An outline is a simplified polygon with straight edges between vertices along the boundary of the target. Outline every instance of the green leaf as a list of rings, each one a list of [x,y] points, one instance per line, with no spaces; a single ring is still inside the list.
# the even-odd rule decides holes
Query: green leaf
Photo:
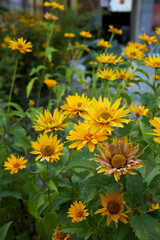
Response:
[[[38,217],[38,209],[45,201],[44,195],[42,194],[38,194],[34,193],[36,194],[30,194],[28,202],[28,207],[30,214],[36,217]]]
[[[126,236],[128,231],[128,227],[124,224],[120,222],[119,224],[118,222],[118,229],[114,230],[113,239],[116,240],[123,240]]]
[[[45,55],[51,63],[52,60],[52,53],[57,51],[58,50],[53,47],[48,47],[47,49],[46,47]]]
[[[45,177],[46,171],[46,170],[43,164],[41,163],[36,162],[36,165],[38,169],[40,176],[42,179],[45,179],[46,175]]]
[[[8,230],[13,221],[11,221],[7,223],[0,228],[0,238],[1,240],[5,240]]]
[[[148,74],[145,70],[140,69],[136,69],[136,72],[139,72],[146,76],[149,80],[150,78]]]
[[[35,77],[32,79],[31,80],[28,84],[26,88],[27,99],[30,95],[30,93],[33,87],[34,83],[38,78],[39,77]]]
[[[91,234],[92,232],[90,228],[89,230],[89,228],[85,222],[84,220],[83,222],[75,223],[74,224],[69,222],[70,223],[65,224],[60,230],[63,232],[71,234],[71,235],[75,235],[84,239],[88,239],[88,238]]]
[[[160,239],[160,224],[157,219],[153,218],[149,215],[145,214],[137,216],[135,216],[131,217],[130,222],[131,227],[132,227],[135,234],[137,236],[139,240],[156,240]]]
[[[12,191],[1,191],[0,194],[0,198],[5,197],[13,197],[18,199],[22,199],[22,197],[20,193]]]
[[[36,68],[32,68],[30,73],[29,76],[31,76],[36,73],[37,73],[41,70],[47,68],[45,66],[41,65],[37,66]]]
[[[7,102],[9,103],[4,103],[3,105],[3,109],[9,106],[16,109],[17,110],[14,110],[10,109],[9,117],[10,116],[16,116],[25,117],[25,114],[22,108],[18,104],[11,102]]]
[[[49,188],[54,191],[58,193],[59,193],[57,187],[53,181],[54,180],[48,180],[46,183]]]
[[[148,186],[151,182],[156,176],[160,174],[160,166],[156,165],[158,166],[155,166],[151,172],[150,172],[145,180],[147,183]]]
[[[52,201],[52,203],[51,210],[53,211],[57,209],[57,207],[64,203],[72,200],[72,193],[68,191],[65,192],[64,190],[63,192],[61,192],[57,195],[55,197]]]
[[[152,131],[150,127],[144,123],[142,122],[144,121],[140,121],[140,127],[144,141],[146,141],[151,148],[152,149],[156,150],[156,146],[153,141],[153,136],[151,135],[146,134],[148,133],[152,133]]]

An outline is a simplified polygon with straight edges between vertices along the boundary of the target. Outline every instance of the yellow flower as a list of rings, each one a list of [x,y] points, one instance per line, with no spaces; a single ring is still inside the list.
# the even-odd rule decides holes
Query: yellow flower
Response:
[[[82,201],[77,202],[76,200],[74,203],[73,201],[73,205],[72,203],[69,209],[68,216],[66,217],[72,217],[72,222],[79,222],[85,220],[86,218],[89,214],[87,211],[89,210],[84,208],[86,207],[85,203],[82,203]]]
[[[66,98],[66,102],[61,107],[65,112],[65,114],[68,114],[70,118],[73,118],[77,116],[78,114],[81,118],[82,117],[87,114],[86,108],[85,110],[86,105],[88,105],[90,101],[83,93],[82,96],[79,96],[77,92],[74,97],[70,95]]]
[[[11,39],[11,37],[7,36],[4,38],[4,42],[8,43]]]
[[[100,55],[101,56],[96,57],[96,60],[101,63],[115,64],[119,63],[123,61],[121,56],[116,59],[116,55],[115,57],[112,53],[110,54],[105,55],[104,53]]]
[[[160,80],[160,76],[158,75],[152,75],[152,78],[155,80]]]
[[[24,160],[24,157],[15,157],[12,153],[11,156],[6,159],[8,160],[4,162],[4,166],[5,168],[3,169],[7,170],[11,170],[10,173],[11,174],[17,173],[19,169],[27,168],[26,167],[25,163],[27,163],[27,160]]]
[[[101,71],[97,73],[98,77],[104,79],[111,81],[113,81],[117,79],[117,76],[114,70],[112,69],[107,68],[106,70],[104,67],[104,70],[99,70]]]
[[[1,47],[3,48],[6,48],[7,46],[7,44],[5,43],[1,43]]]
[[[92,34],[88,31],[82,31],[78,34],[81,36],[87,38],[92,38]]]
[[[89,89],[89,87],[82,87],[82,88],[84,91],[88,91]]]
[[[32,146],[35,150],[36,151],[31,151],[32,154],[38,155],[35,160],[36,161],[38,161],[40,158],[40,161],[42,161],[46,160],[47,162],[51,161],[51,162],[55,161],[56,163],[58,159],[59,161],[59,155],[64,155],[64,154],[60,152],[63,148],[63,143],[59,144],[61,140],[57,140],[57,136],[56,134],[53,138],[53,132],[48,138],[48,136],[44,131],[43,136],[41,133],[40,136],[38,139],[38,142],[31,142]]]
[[[47,20],[53,20],[54,21],[60,19],[58,17],[51,14],[47,12],[44,14],[44,18]]]
[[[128,57],[133,60],[137,59],[142,60],[145,55],[144,55],[142,51],[141,51],[137,48],[133,46],[127,46],[126,49],[123,50],[123,51],[127,57],[128,55]]]
[[[51,7],[56,8],[54,9],[64,10],[64,5],[60,4],[56,2],[52,2],[51,5]]]
[[[145,32],[143,36],[143,34],[139,35],[139,37],[140,39],[145,41],[145,42],[149,44],[154,43],[156,43],[158,41],[155,36],[147,36]]]
[[[134,78],[134,73],[130,72],[126,72],[126,71],[122,69],[121,68],[119,72],[116,68],[116,72],[117,78],[119,78],[123,80],[131,79]]]
[[[56,227],[56,229],[54,229],[55,232],[53,236],[52,240],[67,240],[70,236],[70,234],[61,232],[57,229],[59,229],[59,227]]]
[[[31,99],[29,99],[29,105],[34,106],[35,105],[35,101]]]
[[[55,30],[56,33],[61,32],[61,29],[58,27],[56,27]]]
[[[134,107],[131,103],[130,107],[131,111],[137,115],[142,116],[149,116],[147,115],[149,111],[150,110],[146,108],[145,110],[145,106],[142,105],[138,106],[137,107],[137,103],[136,102]]]
[[[113,141],[111,146],[107,141],[104,145],[106,146],[102,149],[98,149],[102,155],[92,159],[98,163],[98,173],[102,173],[102,171],[105,175],[112,176],[114,175],[115,180],[118,181],[120,180],[120,175],[122,174],[126,174],[127,172],[130,174],[135,175],[136,173],[131,171],[131,169],[137,169],[144,166],[144,165],[140,159],[137,159],[138,156],[134,155],[138,152],[139,146],[139,145],[134,146],[133,148],[132,143],[128,143],[128,139],[126,137],[122,140],[121,136],[120,138],[115,137],[114,136]]]
[[[46,7],[50,7],[51,5],[51,3],[46,1],[45,3],[44,1],[44,6]]]
[[[40,112],[38,117],[38,115],[36,115],[37,119],[35,119],[35,123],[37,123],[32,127],[34,127],[36,131],[43,131],[45,130],[47,132],[55,130],[63,130],[63,126],[64,127],[68,125],[65,123],[66,118],[67,118],[65,114],[61,111],[58,111],[58,108],[57,108],[54,110],[53,117],[49,110],[44,110],[44,115],[41,113]]]
[[[85,146],[87,143],[90,152],[94,152],[95,148],[96,143],[97,144],[101,146],[103,146],[98,142],[108,139],[107,135],[109,134],[105,132],[103,132],[100,130],[99,130],[95,132],[91,132],[90,129],[86,124],[82,123],[79,120],[78,124],[75,124],[73,128],[75,129],[69,132],[70,136],[67,136],[66,139],[70,141],[77,141],[70,145],[69,144],[69,148],[77,148],[77,150],[79,150]]]
[[[47,79],[43,81],[49,88],[53,88],[56,84],[57,86],[57,81],[52,79]]]
[[[145,58],[143,63],[148,66],[150,66],[154,68],[160,68],[160,56],[159,55],[155,56],[154,54],[152,58],[150,54],[148,54],[148,58]]]
[[[79,82],[85,83],[86,81],[86,79],[85,78],[81,80],[79,77],[77,80]]]
[[[95,66],[99,63],[92,61],[90,61],[89,64],[93,66]]]
[[[75,36],[75,34],[73,33],[64,33],[64,37],[69,38],[74,38]]]
[[[156,128],[152,130],[156,133],[146,133],[149,135],[154,135],[159,137],[154,138],[154,141],[160,143],[160,117],[155,117],[149,121],[152,126]]]
[[[114,28],[113,25],[109,25],[109,30],[108,31],[113,33],[116,34],[122,35],[122,30],[120,29]]]
[[[126,105],[122,106],[124,107],[119,108],[121,100],[121,98],[117,99],[115,103],[111,106],[111,103],[108,98],[104,98],[102,102],[102,97],[100,96],[98,102],[94,97],[91,102],[86,108],[88,114],[84,116],[85,122],[87,124],[91,127],[91,131],[95,132],[96,130],[106,131],[110,133],[111,133],[112,129],[113,131],[112,127],[123,127],[123,124],[121,123],[127,123],[131,120],[127,119],[122,118],[126,116],[127,116],[130,111],[130,109],[125,109],[126,107]]]
[[[129,218],[129,214],[127,213],[130,211],[123,212],[124,210],[124,206],[123,193],[119,194],[116,192],[114,193],[107,194],[109,193],[107,193],[104,195],[100,193],[99,195],[101,199],[101,203],[103,207],[95,212],[95,214],[102,213],[102,216],[107,215],[107,226],[109,226],[112,220],[115,222],[116,229],[118,226],[118,221],[120,221],[126,224],[128,223],[127,217],[128,218]]]
[[[160,212],[160,208],[159,203],[155,204],[154,202],[150,208],[149,207],[149,212],[157,210],[159,210]]]
[[[132,87],[133,89],[134,85],[135,84],[128,83],[124,84],[126,83],[122,83],[122,84],[127,86],[128,87]]]
[[[128,42],[127,45],[130,47],[134,47],[138,49],[143,52],[146,51],[148,51],[147,45],[146,44],[138,43],[131,41],[132,42]]]
[[[160,37],[160,27],[157,27],[155,30],[156,34]]]
[[[32,46],[31,42],[26,43],[26,40],[23,40],[23,37],[19,38],[18,38],[17,42],[16,40],[10,40],[9,43],[9,47],[13,50],[17,50],[22,53],[29,52],[33,51],[31,50]]]
[[[97,46],[108,48],[112,48],[112,46],[109,42],[104,40],[105,39],[102,39],[97,42]]]

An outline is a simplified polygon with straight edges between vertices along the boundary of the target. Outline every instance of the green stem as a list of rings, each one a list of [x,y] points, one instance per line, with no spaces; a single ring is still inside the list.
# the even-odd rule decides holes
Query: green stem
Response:
[[[49,94],[48,103],[48,107],[47,105],[48,110],[50,110],[50,106],[51,94],[52,88],[49,88]]]
[[[48,184],[47,186],[48,176],[48,164],[50,163],[47,162],[45,174],[46,185],[47,189],[48,200],[50,207],[51,205],[50,191]]]
[[[151,50],[148,54],[152,53],[156,48],[160,42],[160,39],[157,43]]]

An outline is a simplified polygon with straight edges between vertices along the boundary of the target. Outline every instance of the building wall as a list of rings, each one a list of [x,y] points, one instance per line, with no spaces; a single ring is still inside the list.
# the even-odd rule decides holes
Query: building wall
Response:
[[[141,11],[140,23],[140,27],[139,30],[140,34],[147,33],[145,34],[150,34],[152,29],[152,20],[153,8],[154,0],[142,0]]]

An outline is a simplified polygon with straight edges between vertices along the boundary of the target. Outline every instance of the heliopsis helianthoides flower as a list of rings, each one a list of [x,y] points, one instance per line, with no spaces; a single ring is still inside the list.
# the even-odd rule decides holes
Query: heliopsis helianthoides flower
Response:
[[[154,138],[154,141],[160,143],[160,117],[155,117],[149,121],[152,126],[156,128],[152,130],[156,133],[146,133],[149,135],[154,135],[158,137]]]
[[[117,76],[115,71],[111,68],[110,69],[108,68],[105,69],[104,67],[104,70],[99,70],[99,72],[97,74],[99,78],[105,79],[111,81],[113,81],[117,79]]]
[[[160,208],[159,203],[153,203],[151,207],[149,209],[150,213],[152,211],[159,210],[160,212]]]
[[[110,54],[105,55],[104,53],[102,54],[101,55],[96,57],[96,60],[101,63],[115,64],[119,63],[123,61],[121,56],[119,57],[113,55],[112,53]]]
[[[68,216],[66,217],[70,217],[72,218],[72,222],[79,222],[85,220],[86,218],[89,214],[87,211],[89,210],[84,208],[86,208],[86,207],[85,203],[82,203],[82,201],[77,202],[76,200],[74,203],[73,201],[73,205],[72,203],[69,209]]]
[[[60,4],[56,2],[44,2],[44,6],[48,7],[52,7],[56,9],[63,10],[64,10],[64,5]]]
[[[32,46],[31,42],[27,42],[26,44],[26,40],[23,39],[23,37],[19,38],[17,39],[19,40],[10,40],[9,43],[9,47],[13,50],[17,50],[22,53],[29,52],[33,51],[31,50]]]
[[[143,34],[139,35],[139,37],[140,39],[145,41],[147,44],[156,43],[158,41],[155,36],[150,36],[146,35],[146,34],[145,32],[143,36]]]
[[[83,93],[80,97],[77,92],[74,97],[70,95],[66,98],[66,102],[61,107],[64,111],[64,113],[69,115],[70,118],[73,118],[77,116],[78,114],[80,117],[84,117],[87,113],[86,109],[85,109],[88,104],[89,104],[90,100],[91,99],[88,99]]]
[[[89,64],[92,66],[96,66],[98,63],[94,61],[90,61]]]
[[[12,174],[17,173],[19,169],[27,168],[26,167],[27,160],[24,160],[24,157],[15,157],[12,153],[11,156],[6,159],[8,160],[4,162],[4,169],[6,170],[10,170],[10,174]]]
[[[160,27],[157,27],[155,30],[156,34],[160,37]]]
[[[70,234],[61,232],[57,229],[59,229],[59,227],[55,227],[57,228],[53,230],[56,232],[53,234],[52,240],[67,240],[70,236]]]
[[[122,30],[117,28],[113,27],[113,25],[109,25],[109,27],[108,31],[113,33],[116,34],[122,35]]]
[[[63,149],[63,143],[60,143],[61,139],[59,140],[57,140],[57,135],[53,136],[53,132],[49,137],[45,132],[42,135],[41,133],[39,139],[38,137],[38,142],[31,142],[32,146],[35,150],[30,152],[33,154],[38,155],[35,160],[36,161],[41,160],[39,161],[44,161],[45,159],[48,163],[50,161],[53,162],[59,160],[59,156],[61,155],[65,155],[60,151]]]
[[[101,194],[99,194],[103,208],[100,209],[95,212],[95,214],[102,213],[102,216],[107,215],[107,226],[109,226],[112,220],[115,222],[116,229],[118,226],[118,221],[120,221],[126,224],[128,223],[127,217],[128,219],[129,217],[129,211],[123,212],[124,210],[124,206],[123,193],[119,194],[116,192],[114,193],[109,193],[111,194],[106,193],[105,195]]]
[[[132,42],[128,42],[127,45],[131,47],[134,47],[138,49],[143,52],[148,51],[147,45],[146,44],[138,43],[131,41]]]
[[[53,86],[57,85],[57,81],[52,79],[47,79],[43,81],[49,88],[55,87]]]
[[[75,36],[75,34],[73,33],[64,33],[64,37],[69,38],[74,38]]]
[[[152,78],[155,80],[160,80],[160,76],[158,75],[152,75]]]
[[[63,130],[63,126],[64,127],[68,125],[65,123],[66,118],[67,118],[66,114],[63,113],[61,109],[61,111],[58,111],[58,108],[56,108],[53,113],[53,117],[49,110],[44,110],[44,114],[40,113],[39,112],[39,116],[37,115],[36,114],[37,119],[35,119],[35,125],[32,127],[37,131],[45,131],[47,132],[55,130]]]
[[[47,12],[44,14],[44,18],[47,20],[51,20],[54,21],[60,19],[56,16],[54,16],[54,15]]]
[[[160,55],[155,56],[154,54],[153,57],[149,54],[148,53],[148,57],[144,59],[143,64],[148,65],[146,66],[150,66],[154,68],[160,68]]]
[[[78,34],[81,36],[87,38],[92,38],[92,34],[88,31],[82,31]]]
[[[121,123],[127,123],[131,120],[122,118],[125,117],[126,117],[130,111],[130,109],[126,109],[126,105],[125,105],[120,108],[119,107],[121,102],[121,98],[117,99],[113,105],[111,107],[111,103],[108,98],[104,98],[102,102],[102,97],[100,96],[98,102],[94,97],[88,106],[86,107],[88,114],[84,116],[85,122],[87,124],[91,127],[91,133],[92,131],[94,132],[98,130],[105,131],[109,132],[111,134],[112,129],[113,131],[112,127],[123,127],[123,124]]]
[[[125,54],[127,56],[131,59],[133,60],[138,59],[138,60],[142,60],[144,56],[145,56],[143,52],[137,48],[133,46],[127,46],[126,49],[123,50],[123,51]]]
[[[90,152],[94,152],[95,148],[96,143],[97,144],[102,147],[104,147],[98,142],[104,141],[109,138],[106,136],[109,135],[107,132],[103,132],[100,130],[99,130],[95,132],[91,132],[90,129],[86,124],[82,123],[79,120],[78,124],[75,124],[73,128],[75,129],[69,132],[70,136],[67,136],[66,139],[70,141],[77,141],[68,146],[70,148],[77,148],[77,150],[81,149],[82,148],[87,144],[88,144],[88,148]]]
[[[132,143],[128,143],[128,139],[125,137],[123,140],[120,136],[119,138],[115,137],[113,139],[112,145],[111,145],[107,142],[104,143],[104,148],[102,149],[98,149],[102,155],[97,157],[92,159],[98,163],[98,173],[102,173],[102,171],[105,175],[112,176],[114,175],[115,180],[118,181],[120,180],[120,175],[122,174],[126,174],[127,172],[130,174],[135,175],[136,173],[131,171],[131,169],[137,169],[144,166],[143,162],[139,159],[136,158],[139,156],[135,156],[135,155],[138,151],[139,147],[139,145],[135,145],[137,146],[133,147]]]
[[[122,69],[118,70],[116,68],[116,72],[117,78],[124,80],[131,79],[135,78],[134,77],[134,73],[130,72],[126,72],[126,71]]]
[[[104,40],[105,39],[102,39],[97,42],[97,46],[108,48],[112,48],[112,46],[109,42]]]
[[[130,107],[131,111],[137,115],[140,116],[148,116],[147,113],[148,115],[149,109],[145,108],[145,106],[141,105],[137,106],[137,103],[136,102],[134,107],[131,103]]]
[[[29,99],[29,105],[34,106],[35,105],[35,101],[31,99]]]

